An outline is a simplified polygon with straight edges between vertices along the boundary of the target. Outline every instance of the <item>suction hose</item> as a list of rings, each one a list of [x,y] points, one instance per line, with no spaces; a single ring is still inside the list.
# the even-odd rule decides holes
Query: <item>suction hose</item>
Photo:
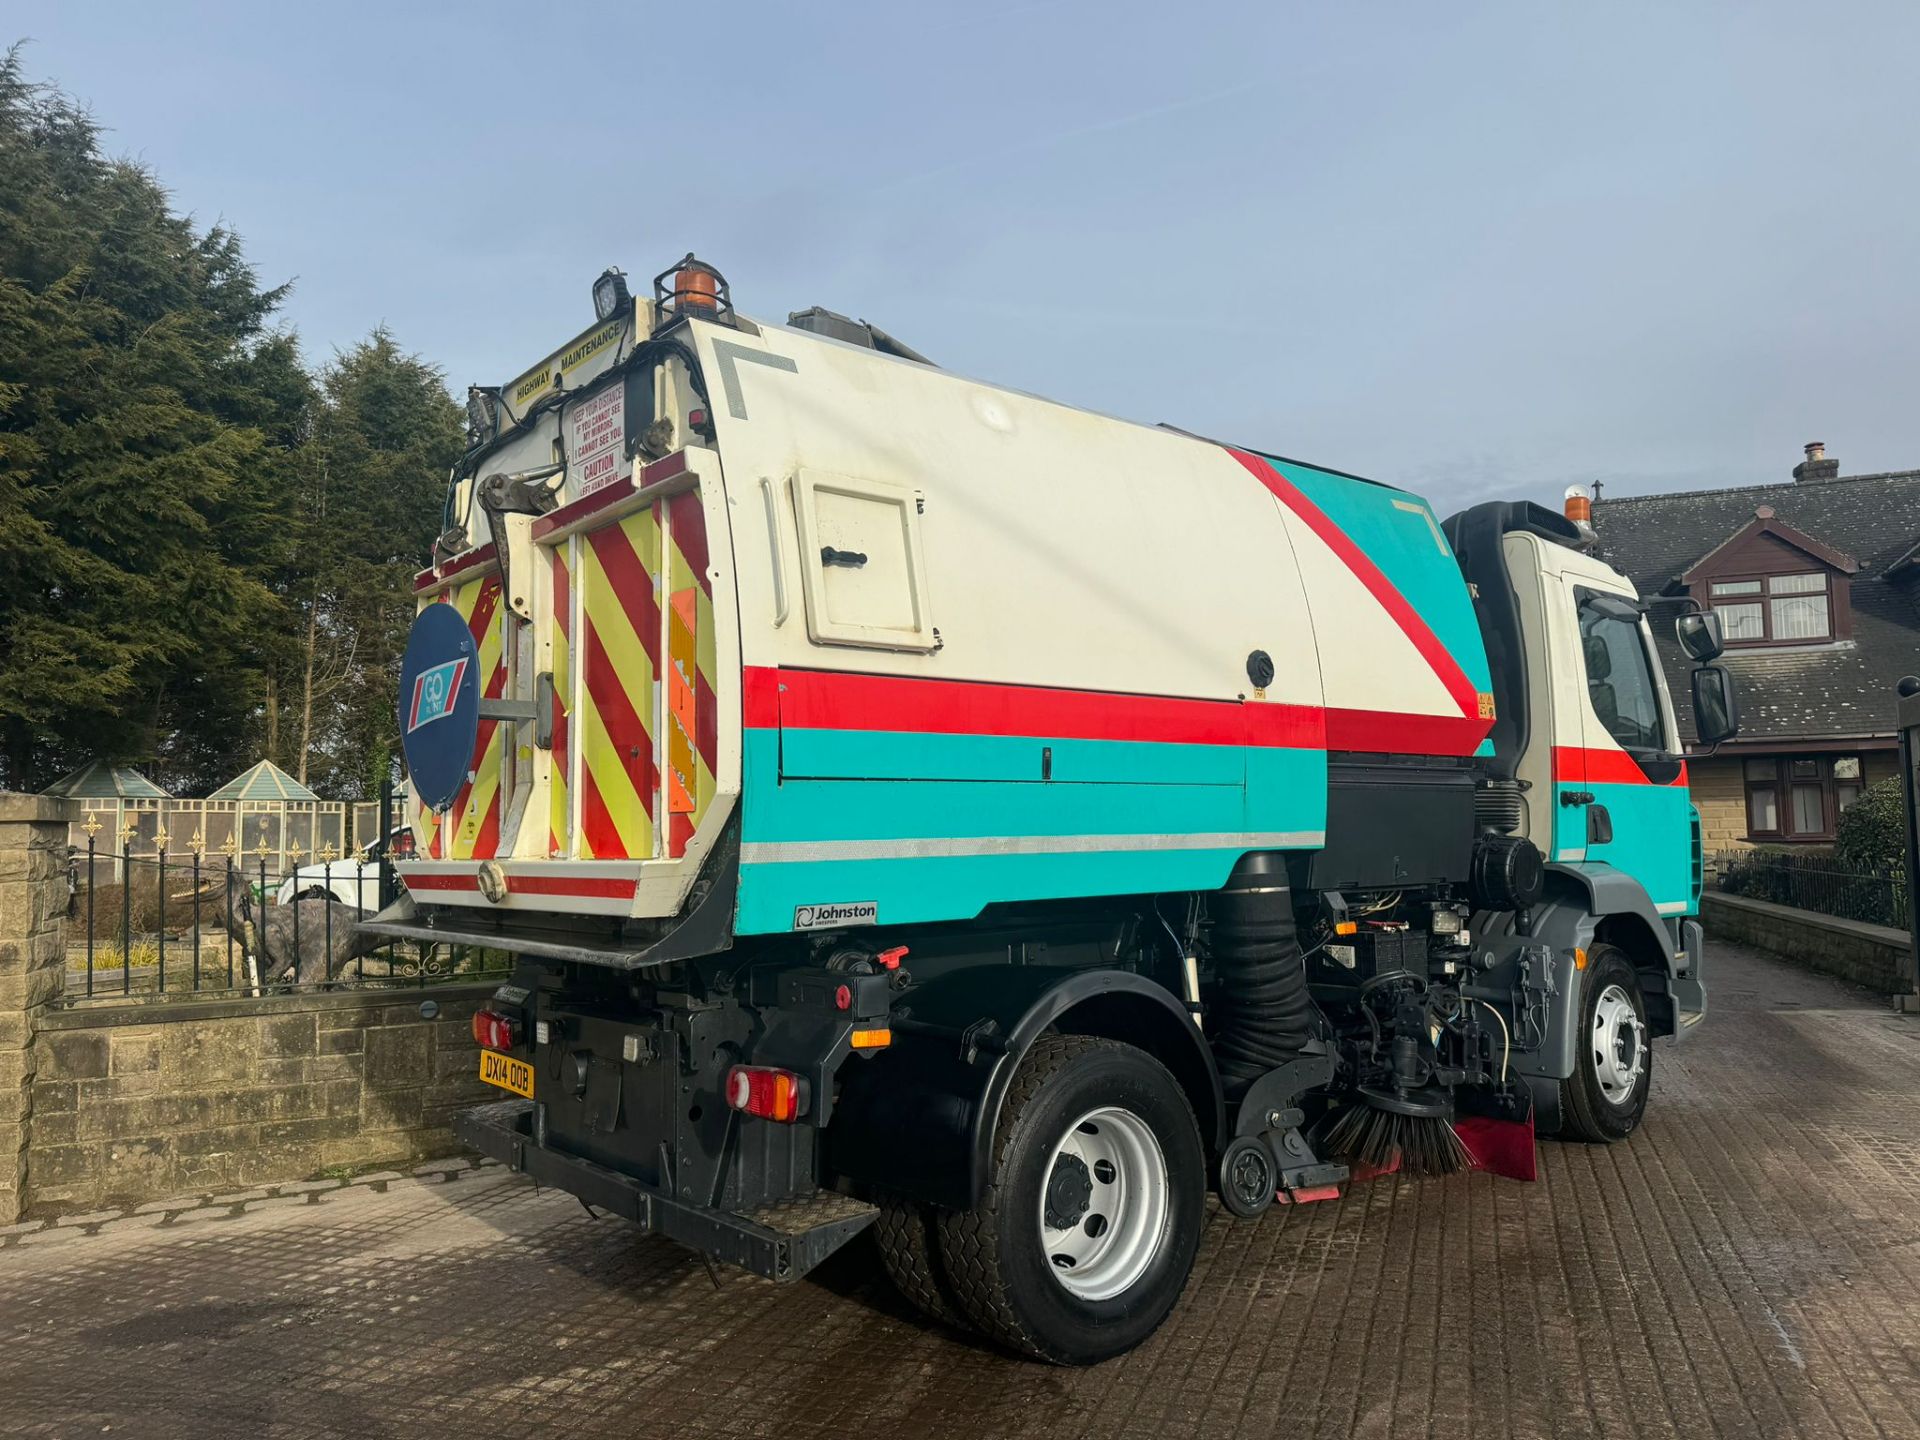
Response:
[[[1224,889],[1210,898],[1213,961],[1219,988],[1212,1042],[1227,1098],[1234,1101],[1264,1073],[1297,1057],[1311,1036],[1312,1009],[1284,863],[1278,854],[1249,854],[1238,863]]]

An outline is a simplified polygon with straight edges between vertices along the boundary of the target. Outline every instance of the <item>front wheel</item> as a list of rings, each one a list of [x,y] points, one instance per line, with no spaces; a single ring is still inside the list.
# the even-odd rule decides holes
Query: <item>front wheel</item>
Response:
[[[977,1329],[1011,1348],[1056,1364],[1090,1364],[1124,1352],[1147,1338],[1169,1314],[1186,1283],[1199,1242],[1207,1182],[1205,1152],[1191,1107],[1174,1077],[1152,1057],[1131,1046],[1095,1037],[1049,1035],[1038,1039],[1021,1062],[996,1127],[993,1174],[981,1202],[970,1210],[941,1214],[939,1236],[941,1256],[954,1299]]]
[[[1562,1085],[1562,1112],[1566,1134],[1589,1142],[1610,1143],[1625,1139],[1638,1127],[1648,1102],[1652,1068],[1645,1004],[1638,976],[1624,952],[1607,945],[1595,945],[1589,952],[1589,965],[1584,975],[1574,1072]]]

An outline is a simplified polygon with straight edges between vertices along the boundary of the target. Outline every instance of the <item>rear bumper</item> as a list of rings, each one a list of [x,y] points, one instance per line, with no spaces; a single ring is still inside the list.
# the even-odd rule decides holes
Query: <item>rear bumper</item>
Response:
[[[597,1163],[545,1147],[533,1137],[534,1101],[516,1100],[486,1105],[457,1116],[452,1129],[461,1142],[546,1186],[557,1188],[636,1223],[646,1233],[658,1234],[694,1250],[777,1282],[800,1278],[868,1226],[878,1214],[876,1207],[828,1190],[740,1215],[691,1204]]]

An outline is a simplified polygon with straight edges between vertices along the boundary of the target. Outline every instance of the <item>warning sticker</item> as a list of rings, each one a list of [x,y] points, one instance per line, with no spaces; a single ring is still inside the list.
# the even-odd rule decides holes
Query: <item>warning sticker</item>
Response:
[[[568,476],[577,497],[592,493],[619,479],[624,464],[624,385],[615,383],[569,408],[566,415]]]

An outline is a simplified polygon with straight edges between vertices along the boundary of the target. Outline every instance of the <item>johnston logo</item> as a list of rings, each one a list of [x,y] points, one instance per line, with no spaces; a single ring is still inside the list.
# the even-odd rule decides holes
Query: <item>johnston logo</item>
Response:
[[[406,730],[410,733],[451,713],[454,708],[461,680],[469,660],[467,656],[425,669],[416,677]]]
[[[805,905],[795,907],[792,929],[797,931],[859,925],[872,925],[877,923],[877,902],[853,902],[848,903]]]

